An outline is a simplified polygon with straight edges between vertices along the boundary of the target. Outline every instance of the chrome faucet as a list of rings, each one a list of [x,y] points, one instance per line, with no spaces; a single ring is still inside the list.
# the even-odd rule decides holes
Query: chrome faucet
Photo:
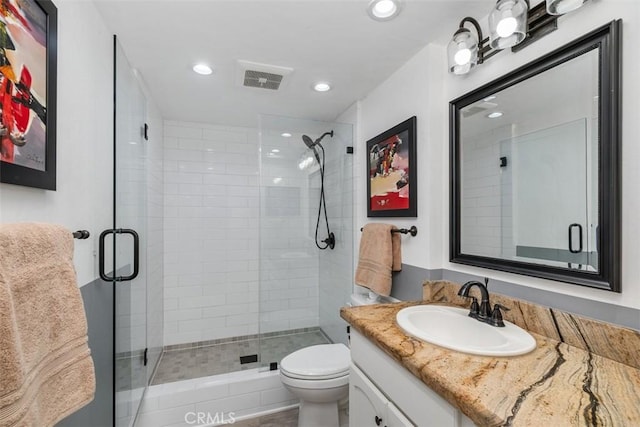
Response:
[[[493,308],[491,307],[489,291],[488,290],[488,283],[489,279],[485,277],[484,284],[478,281],[470,281],[465,283],[458,292],[458,295],[465,298],[471,298],[472,300],[469,316],[490,325],[500,327],[504,327],[505,325],[502,318],[502,314],[500,310],[503,309],[508,311],[509,309],[499,304],[495,304]],[[476,297],[469,296],[469,290],[475,286],[479,288],[481,295],[481,301],[479,305]]]

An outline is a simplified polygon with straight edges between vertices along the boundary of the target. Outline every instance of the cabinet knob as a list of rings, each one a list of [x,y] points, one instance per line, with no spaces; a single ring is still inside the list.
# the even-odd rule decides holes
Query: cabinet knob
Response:
[[[381,418],[376,415],[375,418],[375,422],[377,426],[381,426],[380,425],[382,421],[382,418]]]

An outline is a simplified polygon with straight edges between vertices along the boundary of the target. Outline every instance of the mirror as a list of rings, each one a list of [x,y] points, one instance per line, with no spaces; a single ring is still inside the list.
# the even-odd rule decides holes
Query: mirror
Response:
[[[604,26],[559,49],[451,102],[450,107],[451,204],[450,257],[451,262],[494,269],[620,292],[620,74],[620,42],[621,20]]]

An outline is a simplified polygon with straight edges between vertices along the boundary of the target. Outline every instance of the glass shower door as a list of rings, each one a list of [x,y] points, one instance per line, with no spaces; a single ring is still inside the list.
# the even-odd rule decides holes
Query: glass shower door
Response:
[[[271,368],[285,356],[304,347],[331,342],[347,342],[346,325],[339,316],[339,309],[348,301],[353,281],[353,156],[347,148],[353,146],[353,127],[349,124],[307,120],[277,116],[260,115],[260,214],[259,221],[260,255],[259,275],[260,283],[260,366]],[[331,233],[335,238],[333,249],[325,241]],[[319,204],[323,193],[325,202]]]
[[[146,99],[139,86],[138,81],[118,41],[114,36],[114,100],[115,104],[114,127],[114,223],[113,234],[114,250],[115,324],[115,426],[129,427],[133,425],[147,384],[146,359],[146,277],[145,265],[139,260],[146,260],[146,158],[145,133]]]

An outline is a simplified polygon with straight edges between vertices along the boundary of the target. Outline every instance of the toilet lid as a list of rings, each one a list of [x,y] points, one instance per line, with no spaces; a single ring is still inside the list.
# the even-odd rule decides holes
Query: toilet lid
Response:
[[[349,349],[342,343],[336,344],[326,344],[307,347],[294,352],[283,358],[280,364],[281,373],[291,378],[308,379],[329,379],[347,375],[349,370],[350,356]]]

